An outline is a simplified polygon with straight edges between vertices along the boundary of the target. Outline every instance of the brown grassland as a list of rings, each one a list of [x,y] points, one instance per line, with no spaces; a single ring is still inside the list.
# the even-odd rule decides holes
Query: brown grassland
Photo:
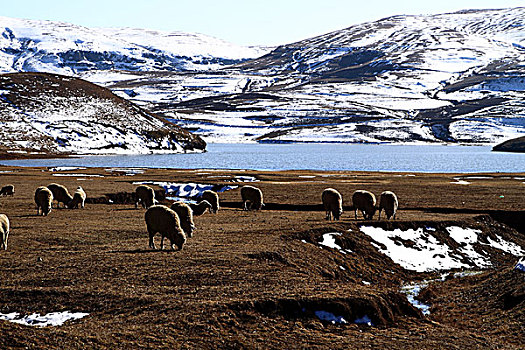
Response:
[[[367,189],[377,195],[385,190],[395,191],[401,202],[396,221],[374,220],[365,223],[391,229],[435,225],[482,226],[525,247],[525,174],[487,174],[467,179],[469,186],[453,183],[462,174],[422,174],[357,172],[185,170],[150,169],[133,176],[100,168],[66,171],[80,175],[59,177],[47,168],[0,167],[0,185],[15,184],[15,196],[0,198],[0,213],[7,214],[11,221],[8,251],[0,251],[0,313],[18,312],[24,314],[64,311],[87,312],[90,316],[55,327],[30,327],[0,320],[0,349],[6,349],[267,348],[442,349],[525,349],[525,274],[512,269],[518,258],[512,255],[489,251],[494,266],[476,275],[434,283],[421,294],[431,306],[431,315],[424,316],[408,302],[400,288],[404,283],[437,277],[441,274],[419,273],[406,270],[378,251],[358,228],[364,222],[361,216],[356,222],[350,207],[351,193],[357,189]],[[149,249],[143,209],[135,209],[130,196],[137,185],[132,182],[159,181],[243,185],[227,181],[234,175],[255,176],[264,194],[265,209],[258,211],[241,211],[239,188],[220,193],[221,208],[217,214],[205,214],[194,219],[197,229],[181,251],[154,251]],[[47,217],[37,216],[33,197],[35,188],[53,182],[64,184],[71,192],[81,184],[89,197],[85,209],[53,209]],[[345,211],[340,221],[326,221],[320,200],[322,189],[334,187],[342,193]],[[313,313],[319,310],[330,311],[351,321],[368,314],[375,325],[335,324],[318,319]],[[353,252],[345,254],[317,244],[323,233],[342,232],[337,244]]]

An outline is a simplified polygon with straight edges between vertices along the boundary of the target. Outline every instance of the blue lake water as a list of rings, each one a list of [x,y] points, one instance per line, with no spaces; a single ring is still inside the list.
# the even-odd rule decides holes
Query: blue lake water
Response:
[[[1,165],[36,166],[133,167],[192,169],[242,169],[265,170],[287,170],[291,169],[373,171],[443,172],[525,172],[525,154],[492,152],[490,146],[403,145],[337,144],[209,144],[207,153],[141,155],[91,156],[63,159],[21,160],[0,161]]]

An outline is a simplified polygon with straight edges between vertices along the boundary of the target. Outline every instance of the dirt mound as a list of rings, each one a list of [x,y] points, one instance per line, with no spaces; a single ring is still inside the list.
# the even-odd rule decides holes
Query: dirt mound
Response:
[[[253,301],[234,304],[230,305],[230,309],[239,313],[248,313],[255,311],[271,317],[283,317],[287,319],[297,320],[316,317],[323,319],[321,314],[330,314],[335,316],[335,319],[324,319],[326,322],[343,323],[354,323],[355,320],[365,319],[369,319],[372,325],[380,326],[393,325],[397,316],[405,316],[418,318],[422,318],[422,314],[407,301],[406,297],[396,292],[388,292],[377,295],[366,295],[343,298],[342,297],[330,299],[321,298],[303,299],[286,299]]]
[[[525,319],[525,273],[517,270],[512,267],[507,267],[501,269],[460,278],[449,278],[442,282],[433,283],[420,293],[419,297],[425,303],[431,305],[430,318],[441,323],[453,324],[458,327],[463,328],[477,329],[481,332],[497,336],[504,333],[510,344],[518,345],[523,332],[523,323]],[[463,317],[468,314],[475,315],[482,315],[482,317]]]

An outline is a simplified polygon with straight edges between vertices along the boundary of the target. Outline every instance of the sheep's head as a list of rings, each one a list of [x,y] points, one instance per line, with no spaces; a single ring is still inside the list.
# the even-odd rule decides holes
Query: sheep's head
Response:
[[[372,219],[377,209],[377,207],[375,206],[371,206],[373,207],[369,210],[368,209],[367,215],[368,213],[368,219]]]
[[[186,236],[182,229],[176,228],[170,235],[168,238],[170,240],[172,249],[175,250],[174,248],[175,244],[178,248],[178,250],[182,250],[183,245],[186,241]]]

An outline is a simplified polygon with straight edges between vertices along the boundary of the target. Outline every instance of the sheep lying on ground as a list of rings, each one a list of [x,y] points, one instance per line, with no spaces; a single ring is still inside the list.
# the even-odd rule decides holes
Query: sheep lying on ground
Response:
[[[397,197],[394,192],[389,191],[386,191],[382,192],[379,198],[379,218],[378,218],[380,221],[381,211],[384,209],[387,219],[390,219],[392,216],[394,220],[395,218],[398,206],[398,201]]]
[[[200,199],[208,201],[212,206],[212,209],[210,209],[210,212],[216,213],[219,209],[219,197],[217,193],[213,191],[209,190],[204,190]]]
[[[64,208],[73,198],[69,193],[66,187],[62,185],[54,183],[47,185],[47,188],[51,191],[53,195],[53,199],[57,201],[57,208],[61,207],[60,206],[60,203],[63,203]]]
[[[262,191],[258,188],[250,185],[246,185],[241,188],[241,195],[243,203],[243,210],[253,210],[251,209],[260,210],[264,205],[263,200],[263,196]],[[251,204],[248,206],[248,202]]]
[[[135,195],[136,193],[135,204],[135,208],[138,208],[139,201],[142,204],[143,208],[148,208],[157,203],[154,190],[150,187],[146,185],[140,185],[136,188]]]
[[[0,239],[1,237],[0,245],[0,249],[2,249],[7,250],[7,246],[9,231],[9,221],[8,217],[4,214],[0,214]]]
[[[181,202],[175,202],[171,205],[171,209],[176,212],[179,218],[180,224],[187,237],[192,237],[192,233],[195,227],[193,220],[193,211],[190,206],[185,203]]]
[[[375,213],[376,209],[376,199],[373,193],[363,190],[358,190],[353,193],[352,200],[355,213],[355,218],[357,221],[357,211],[360,210],[363,215],[365,220],[368,219],[372,219]]]
[[[44,186],[36,188],[34,199],[37,206],[37,215],[40,215],[40,208],[41,210],[41,215],[46,216],[48,215],[52,208],[53,194],[49,188]]]
[[[326,212],[326,220],[330,220],[332,215],[334,220],[339,220],[341,215],[343,211],[342,206],[342,197],[340,193],[336,190],[332,188],[326,188],[322,193],[322,201],[324,208]]]
[[[78,208],[78,207],[80,203],[81,208],[84,208],[85,204],[86,197],[86,193],[85,192],[81,186],[78,186],[78,187],[74,194],[72,199],[68,204],[68,208],[72,209],[74,208]]]
[[[0,196],[6,196],[8,195],[13,196],[14,194],[14,185],[4,185],[0,190]]]
[[[145,212],[145,220],[149,237],[149,248],[156,249],[154,242],[154,237],[157,232],[161,234],[161,243],[160,250],[163,250],[163,242],[165,237],[169,239],[171,244],[171,247],[174,251],[174,245],[177,245],[179,251],[181,250],[186,240],[186,236],[180,225],[179,217],[176,212],[165,206],[161,205],[153,205]]]
[[[204,214],[206,210],[212,211],[212,205],[207,200],[203,200],[197,204],[189,204],[190,208],[192,209],[194,217],[195,216],[199,216]]]

